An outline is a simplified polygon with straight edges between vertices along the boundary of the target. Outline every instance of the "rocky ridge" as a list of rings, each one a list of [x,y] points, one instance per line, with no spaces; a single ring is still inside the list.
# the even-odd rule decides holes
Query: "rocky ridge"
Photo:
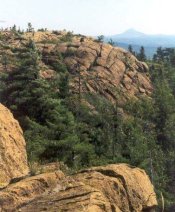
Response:
[[[82,92],[99,93],[108,99],[112,101],[131,98],[137,98],[141,96],[150,96],[153,89],[148,72],[148,66],[143,62],[138,61],[132,54],[123,49],[99,42],[92,38],[81,35],[74,35],[65,31],[61,32],[44,32],[26,33],[17,39],[9,32],[5,32],[6,40],[4,46],[8,46],[16,48],[20,48],[25,42],[30,39],[34,40],[41,54],[40,72],[42,77],[49,79],[53,77],[55,72],[50,64],[59,61],[60,52],[63,58],[63,61],[66,65],[70,74],[70,83],[72,92],[75,93]],[[12,64],[13,58],[15,54],[8,49],[1,48],[2,51],[9,55],[10,60],[7,68],[10,72],[14,68]],[[4,71],[4,66],[0,63],[0,71]]]
[[[77,92],[79,87],[80,87],[81,92],[99,93],[108,99],[112,101],[118,100],[121,96],[126,99],[131,98],[137,98],[141,96],[150,96],[152,92],[153,88],[151,82],[149,78],[148,69],[149,69],[146,63],[138,61],[132,54],[123,49],[116,47],[114,47],[108,44],[98,42],[93,39],[87,38],[83,38],[83,42],[81,37],[73,37],[72,42],[66,43],[61,43],[54,46],[52,45],[45,46],[43,50],[45,56],[51,58],[55,51],[61,52],[64,56],[64,61],[72,77],[71,86],[72,84],[72,91]]]

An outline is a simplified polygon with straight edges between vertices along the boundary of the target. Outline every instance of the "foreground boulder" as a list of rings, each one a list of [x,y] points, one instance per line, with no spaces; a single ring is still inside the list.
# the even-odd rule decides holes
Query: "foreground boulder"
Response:
[[[97,167],[85,170],[82,171],[72,176],[66,176],[60,171],[56,171],[51,173],[47,173],[25,179],[8,187],[0,192],[0,207],[1,211],[23,211],[27,212],[38,211],[65,211],[78,212],[82,211],[91,212],[126,212],[135,211],[139,212],[144,211],[152,211],[157,205],[156,196],[152,185],[148,177],[144,171],[138,168],[131,167],[125,164],[120,164],[118,165],[110,165],[102,167]]]
[[[27,161],[26,146],[25,141],[23,137],[23,133],[18,123],[14,118],[10,111],[5,107],[1,104],[0,105],[0,188],[4,187],[9,184],[10,181],[15,178],[19,178],[24,176],[28,174],[29,169],[28,168]]]
[[[111,206],[111,212],[113,207],[114,211],[145,211],[145,210],[149,211],[157,205],[156,195],[155,194],[154,189],[147,175],[143,170],[129,166],[126,164],[119,164],[117,165],[110,165],[102,167],[97,167],[86,170],[76,175],[75,179],[84,183],[92,187],[97,189],[103,193],[108,200]]]

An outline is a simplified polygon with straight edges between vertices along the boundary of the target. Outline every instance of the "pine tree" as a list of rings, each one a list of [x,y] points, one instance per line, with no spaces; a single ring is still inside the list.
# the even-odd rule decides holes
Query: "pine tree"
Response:
[[[108,43],[112,46],[115,46],[115,43],[111,38]]]
[[[19,66],[17,67],[15,71],[9,73],[9,75],[6,81],[7,86],[2,95],[2,100],[8,107],[12,109],[16,116],[18,114],[25,115],[29,109],[28,105],[29,105],[35,102],[34,99],[36,98],[33,94],[32,92],[36,92],[32,89],[35,88],[37,89],[37,85],[39,82],[39,69],[38,65],[39,55],[33,42],[29,40],[29,42],[18,55],[18,62]]]
[[[103,42],[104,40],[104,35],[100,35],[99,37],[98,35],[97,41],[99,42]]]
[[[134,53],[132,45],[130,45],[128,46],[128,50],[131,54],[135,55],[135,51]]]
[[[31,23],[29,21],[28,25],[27,32],[33,32],[34,30],[34,28],[33,28]]]
[[[140,51],[137,56],[140,61],[146,61],[146,59],[145,50],[143,46],[141,46]]]

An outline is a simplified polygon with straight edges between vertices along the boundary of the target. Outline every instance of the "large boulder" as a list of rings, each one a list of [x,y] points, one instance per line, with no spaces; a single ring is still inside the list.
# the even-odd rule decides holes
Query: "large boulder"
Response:
[[[137,212],[146,211],[153,211],[157,205],[156,194],[147,174],[142,170],[138,168],[132,167],[126,164],[119,164],[117,165],[109,165],[102,167],[97,167],[84,170],[74,175],[66,177],[61,171],[51,172],[53,173],[47,173],[25,179],[20,182],[11,185],[0,192],[0,209],[3,211],[13,211],[17,209],[22,212],[38,211],[64,211],[79,212],[83,211],[90,212],[129,212],[133,211]]]
[[[29,170],[28,168],[27,161],[26,146],[22,130],[18,123],[14,118],[11,112],[5,107],[1,104],[0,105],[0,188],[4,187],[9,184],[10,181],[15,178],[20,178],[28,174]]]

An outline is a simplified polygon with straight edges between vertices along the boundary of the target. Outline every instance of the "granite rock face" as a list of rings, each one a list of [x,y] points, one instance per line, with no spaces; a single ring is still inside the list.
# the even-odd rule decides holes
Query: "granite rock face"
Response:
[[[114,102],[119,99],[125,100],[129,98],[138,98],[142,96],[150,96],[153,90],[152,84],[149,77],[148,71],[149,69],[146,63],[137,60],[135,56],[123,49],[122,48],[114,47],[108,44],[95,42],[93,39],[85,39],[84,42],[80,42],[78,38],[74,38],[75,40],[68,44],[66,43],[58,45],[55,47],[50,45],[47,49],[47,56],[52,55],[54,51],[58,50],[64,54],[64,62],[68,68],[69,71],[72,76],[71,85],[73,92],[79,92],[78,89],[82,92],[89,92],[99,94]]]

